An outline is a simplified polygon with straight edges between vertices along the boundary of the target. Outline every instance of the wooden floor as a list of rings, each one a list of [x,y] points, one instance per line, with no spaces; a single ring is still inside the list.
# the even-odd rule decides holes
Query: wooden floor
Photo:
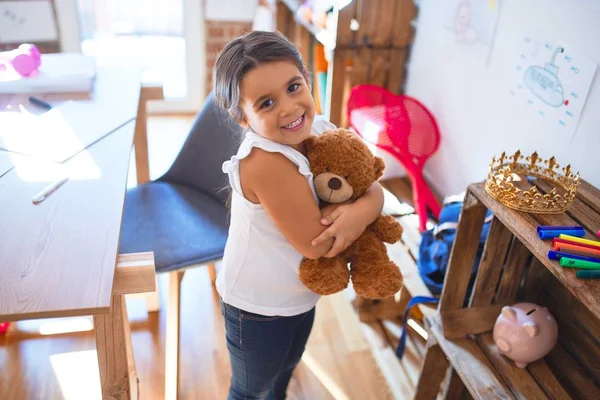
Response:
[[[393,324],[361,324],[349,301],[348,293],[325,297],[318,303],[315,323],[304,358],[295,372],[289,390],[289,399],[318,400],[322,399],[353,400],[410,398],[418,371],[420,348],[411,345],[402,364],[393,356],[393,349],[383,337],[397,337],[400,329]],[[72,318],[74,319],[23,321],[14,324],[5,336],[0,336],[0,399],[99,399],[99,380],[91,318]],[[206,268],[188,269],[182,283],[182,311],[180,399],[225,399],[229,387],[230,371],[223,323],[218,304],[218,296],[211,285]],[[164,349],[166,316],[164,312],[146,314],[144,299],[134,298],[128,300],[133,345],[142,399],[162,399],[164,386]],[[185,137],[191,123],[191,119],[153,118],[149,124],[149,140],[152,178],[159,176],[168,168]],[[159,276],[162,310],[166,304],[167,276]],[[70,330],[75,332],[61,333]]]
[[[99,399],[99,380],[91,318],[80,318],[26,321],[18,322],[0,341],[0,399]],[[363,335],[357,317],[342,294],[323,299],[318,306],[314,328],[304,358],[293,377],[289,393],[289,399],[389,399],[393,397],[375,361],[370,348]],[[229,388],[230,370],[223,321],[219,308],[217,295],[211,284],[205,267],[187,271],[182,284],[181,391],[181,399],[225,399]],[[164,312],[146,314],[143,299],[135,298],[128,301],[134,352],[140,385],[141,399],[163,399],[165,324],[166,320]],[[84,331],[68,333],[54,333],[71,329]],[[166,305],[166,293],[162,292],[161,303]],[[167,283],[161,276],[160,287],[166,287]]]

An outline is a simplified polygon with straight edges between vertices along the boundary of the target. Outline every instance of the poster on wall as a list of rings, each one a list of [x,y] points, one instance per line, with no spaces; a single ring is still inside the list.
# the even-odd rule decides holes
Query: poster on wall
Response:
[[[457,43],[461,45],[470,46],[481,44],[487,47],[491,50],[495,33],[499,12],[499,0],[445,0],[444,5],[446,9],[444,21],[444,27],[454,33]]]
[[[525,36],[522,40],[520,46],[516,46],[516,52],[513,59],[515,61],[509,93],[518,104],[526,108],[550,129],[560,134],[561,139],[572,140],[580,119],[597,67],[596,63],[563,42],[550,42],[538,40],[530,36]]]

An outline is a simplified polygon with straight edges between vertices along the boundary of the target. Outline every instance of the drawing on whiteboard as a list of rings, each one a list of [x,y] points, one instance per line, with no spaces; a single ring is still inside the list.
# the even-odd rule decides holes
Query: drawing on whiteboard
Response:
[[[443,2],[446,9],[444,21],[444,26],[452,31],[456,36],[457,44],[473,45],[479,42],[491,48],[492,44],[499,12],[499,7],[496,0],[448,0]]]
[[[543,67],[538,65],[531,66],[526,70],[524,78],[525,83],[533,93],[547,104],[553,107],[559,107],[563,104],[564,98],[563,88],[558,75],[559,68],[555,64],[557,55],[564,52],[564,48],[558,46],[553,53],[551,61]]]
[[[477,42],[477,34],[471,25],[472,12],[471,7],[469,1],[465,0],[458,5],[456,13],[456,17],[454,25],[457,41],[461,43],[470,44]]]
[[[541,119],[549,129],[559,132],[563,138],[572,138],[577,128],[598,64],[578,52],[571,47],[562,42],[540,41],[528,36],[523,38],[521,43],[513,47],[515,52],[512,60],[516,61],[516,67],[510,66],[510,85],[509,92],[518,104],[522,104],[537,118]]]

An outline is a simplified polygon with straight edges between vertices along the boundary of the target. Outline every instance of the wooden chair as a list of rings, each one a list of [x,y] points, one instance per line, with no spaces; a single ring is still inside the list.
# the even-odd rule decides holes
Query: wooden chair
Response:
[[[222,163],[234,155],[241,140],[241,131],[238,125],[215,105],[214,96],[210,94],[203,105],[181,150],[169,170],[158,179],[150,182],[147,165],[147,141],[144,125],[136,137],[136,164],[140,165],[138,172],[138,183],[143,182],[127,192],[124,210],[119,251],[127,252],[154,251],[157,273],[169,273],[169,293],[168,297],[165,366],[165,399],[176,399],[178,391],[180,307],[180,288],[185,269],[208,264],[213,285],[216,277],[214,264],[223,257],[229,223],[229,213],[226,204],[229,195],[227,177],[222,171]]]

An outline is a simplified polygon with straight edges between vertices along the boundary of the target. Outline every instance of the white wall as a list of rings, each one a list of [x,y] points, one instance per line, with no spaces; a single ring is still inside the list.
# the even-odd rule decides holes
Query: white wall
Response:
[[[457,44],[455,34],[444,27],[443,21],[446,16],[444,4],[450,0],[423,0],[421,6],[415,40],[409,65],[407,93],[419,99],[427,105],[436,117],[441,130],[442,140],[439,150],[426,165],[426,174],[443,196],[463,191],[469,183],[484,180],[492,157],[504,151],[511,153],[518,149],[527,154],[536,151],[545,158],[555,155],[560,165],[569,164],[594,186],[600,186],[600,79],[596,76],[592,84],[578,128],[572,140],[554,140],[556,133],[548,131],[531,112],[511,99],[508,93],[510,85],[506,78],[515,66],[515,46],[522,42],[524,35],[532,35],[543,40],[563,40],[595,62],[600,62],[600,6],[591,7],[592,0],[494,0],[501,7],[491,54],[486,61],[486,47],[482,45],[468,46]],[[470,0],[488,3],[493,0]]]

